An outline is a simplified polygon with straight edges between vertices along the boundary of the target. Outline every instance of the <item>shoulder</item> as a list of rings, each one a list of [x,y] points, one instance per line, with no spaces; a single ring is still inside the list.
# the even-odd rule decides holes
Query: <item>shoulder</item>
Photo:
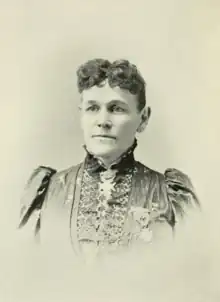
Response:
[[[189,175],[182,171],[176,168],[168,168],[163,172],[150,168],[139,162],[137,162],[138,171],[147,178],[148,190],[151,191],[152,200],[153,208],[157,209],[173,223],[178,220],[179,217],[184,217],[187,212],[192,208],[196,208],[200,207],[199,199],[197,195],[196,190]]]
[[[168,189],[172,189],[172,191],[189,193],[193,195],[195,199],[195,201],[199,203],[198,199],[195,192],[195,188],[194,187],[191,179],[189,175],[182,171],[176,168],[168,168],[163,172],[153,169],[143,164],[144,163],[137,162],[137,166],[138,170],[147,175],[151,178],[155,180],[158,180],[158,183],[163,183],[166,187]]]
[[[81,163],[72,166],[62,170],[56,171],[57,172],[53,174],[50,181],[50,187],[54,187],[65,188],[67,184],[71,181],[74,176],[76,176],[77,173],[81,165]]]
[[[153,176],[163,178],[163,179],[172,181],[186,184],[187,186],[192,187],[192,183],[189,176],[185,173],[179,169],[175,168],[166,168],[163,172],[156,169],[150,167],[141,162],[137,161],[136,162],[136,166],[139,172],[141,170],[146,173]]]
[[[39,171],[41,175],[40,180],[41,178],[40,186],[44,184],[45,184],[45,197],[50,198],[54,195],[57,195],[58,193],[62,193],[62,191],[65,191],[68,186],[69,183],[72,182],[77,175],[77,173],[82,164],[80,163],[78,164],[77,164],[61,170],[55,170],[54,168],[50,167],[41,166],[35,169]],[[31,182],[33,182],[35,177],[37,176],[33,177]]]
[[[59,186],[64,187],[67,183],[73,174],[76,173],[81,164],[79,162],[79,164],[66,168],[62,170],[56,170],[55,168],[48,166],[39,166],[35,169],[32,172],[29,178],[28,179],[25,189],[30,189],[34,187],[38,187],[42,185],[46,185],[48,188],[52,186]]]
[[[19,227],[24,226],[32,215],[34,213],[40,213],[42,207],[46,200],[50,199],[54,196],[64,193],[67,186],[70,180],[76,175],[77,171],[81,165],[81,163],[70,167],[59,171],[49,166],[40,166],[33,170],[31,174],[28,179],[27,183],[24,189],[23,195],[21,199],[20,212],[20,220]]]

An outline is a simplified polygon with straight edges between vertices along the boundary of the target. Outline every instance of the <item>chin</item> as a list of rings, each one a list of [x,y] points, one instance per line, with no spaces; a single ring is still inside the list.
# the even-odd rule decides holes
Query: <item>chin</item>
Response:
[[[117,152],[117,148],[113,148],[112,146],[109,146],[105,145],[107,146],[100,145],[102,146],[96,145],[97,146],[92,145],[94,146],[90,146],[89,151],[90,152],[96,156],[99,157],[110,157]]]
[[[98,157],[104,157],[108,158],[106,157],[110,157],[117,151],[115,150],[109,149],[105,150],[104,151],[102,147],[102,149],[100,148],[101,149],[94,148],[92,151],[93,154]]]

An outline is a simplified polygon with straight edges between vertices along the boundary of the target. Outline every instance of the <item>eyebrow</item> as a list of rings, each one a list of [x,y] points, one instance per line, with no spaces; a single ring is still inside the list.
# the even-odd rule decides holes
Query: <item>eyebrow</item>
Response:
[[[118,103],[124,105],[128,105],[128,104],[121,100],[117,99],[114,99],[109,102],[111,103]]]
[[[115,104],[113,103],[118,103],[122,105],[126,105],[127,107],[127,103],[124,102],[124,101],[117,99],[113,99],[107,104],[113,104],[111,103]],[[101,103],[97,100],[87,100],[86,103],[88,104],[92,104]]]
[[[93,100],[87,100],[86,103],[89,104],[93,104],[98,102],[94,100]]]

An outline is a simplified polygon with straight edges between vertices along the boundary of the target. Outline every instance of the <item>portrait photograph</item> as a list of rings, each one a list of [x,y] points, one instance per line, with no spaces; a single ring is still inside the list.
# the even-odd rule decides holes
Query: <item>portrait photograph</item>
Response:
[[[6,302],[45,302],[49,301],[106,302],[150,301],[155,302],[220,302],[219,273],[220,264],[219,213],[220,123],[218,119],[220,107],[219,60],[220,44],[220,4],[217,0],[121,1],[115,2],[67,0],[62,1],[9,1],[1,0],[1,104],[2,158],[1,189],[1,250],[0,299]]]

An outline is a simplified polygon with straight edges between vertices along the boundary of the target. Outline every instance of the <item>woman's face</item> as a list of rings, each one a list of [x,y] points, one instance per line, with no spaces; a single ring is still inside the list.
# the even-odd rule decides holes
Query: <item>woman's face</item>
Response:
[[[137,129],[141,123],[141,112],[138,111],[137,106],[137,96],[130,93],[126,90],[123,90],[118,87],[112,88],[109,85],[107,81],[102,87],[93,86],[93,87],[82,92],[81,111],[81,125],[84,135],[84,140],[88,151],[94,154],[98,157],[105,158],[118,157],[131,146],[134,140]]]

